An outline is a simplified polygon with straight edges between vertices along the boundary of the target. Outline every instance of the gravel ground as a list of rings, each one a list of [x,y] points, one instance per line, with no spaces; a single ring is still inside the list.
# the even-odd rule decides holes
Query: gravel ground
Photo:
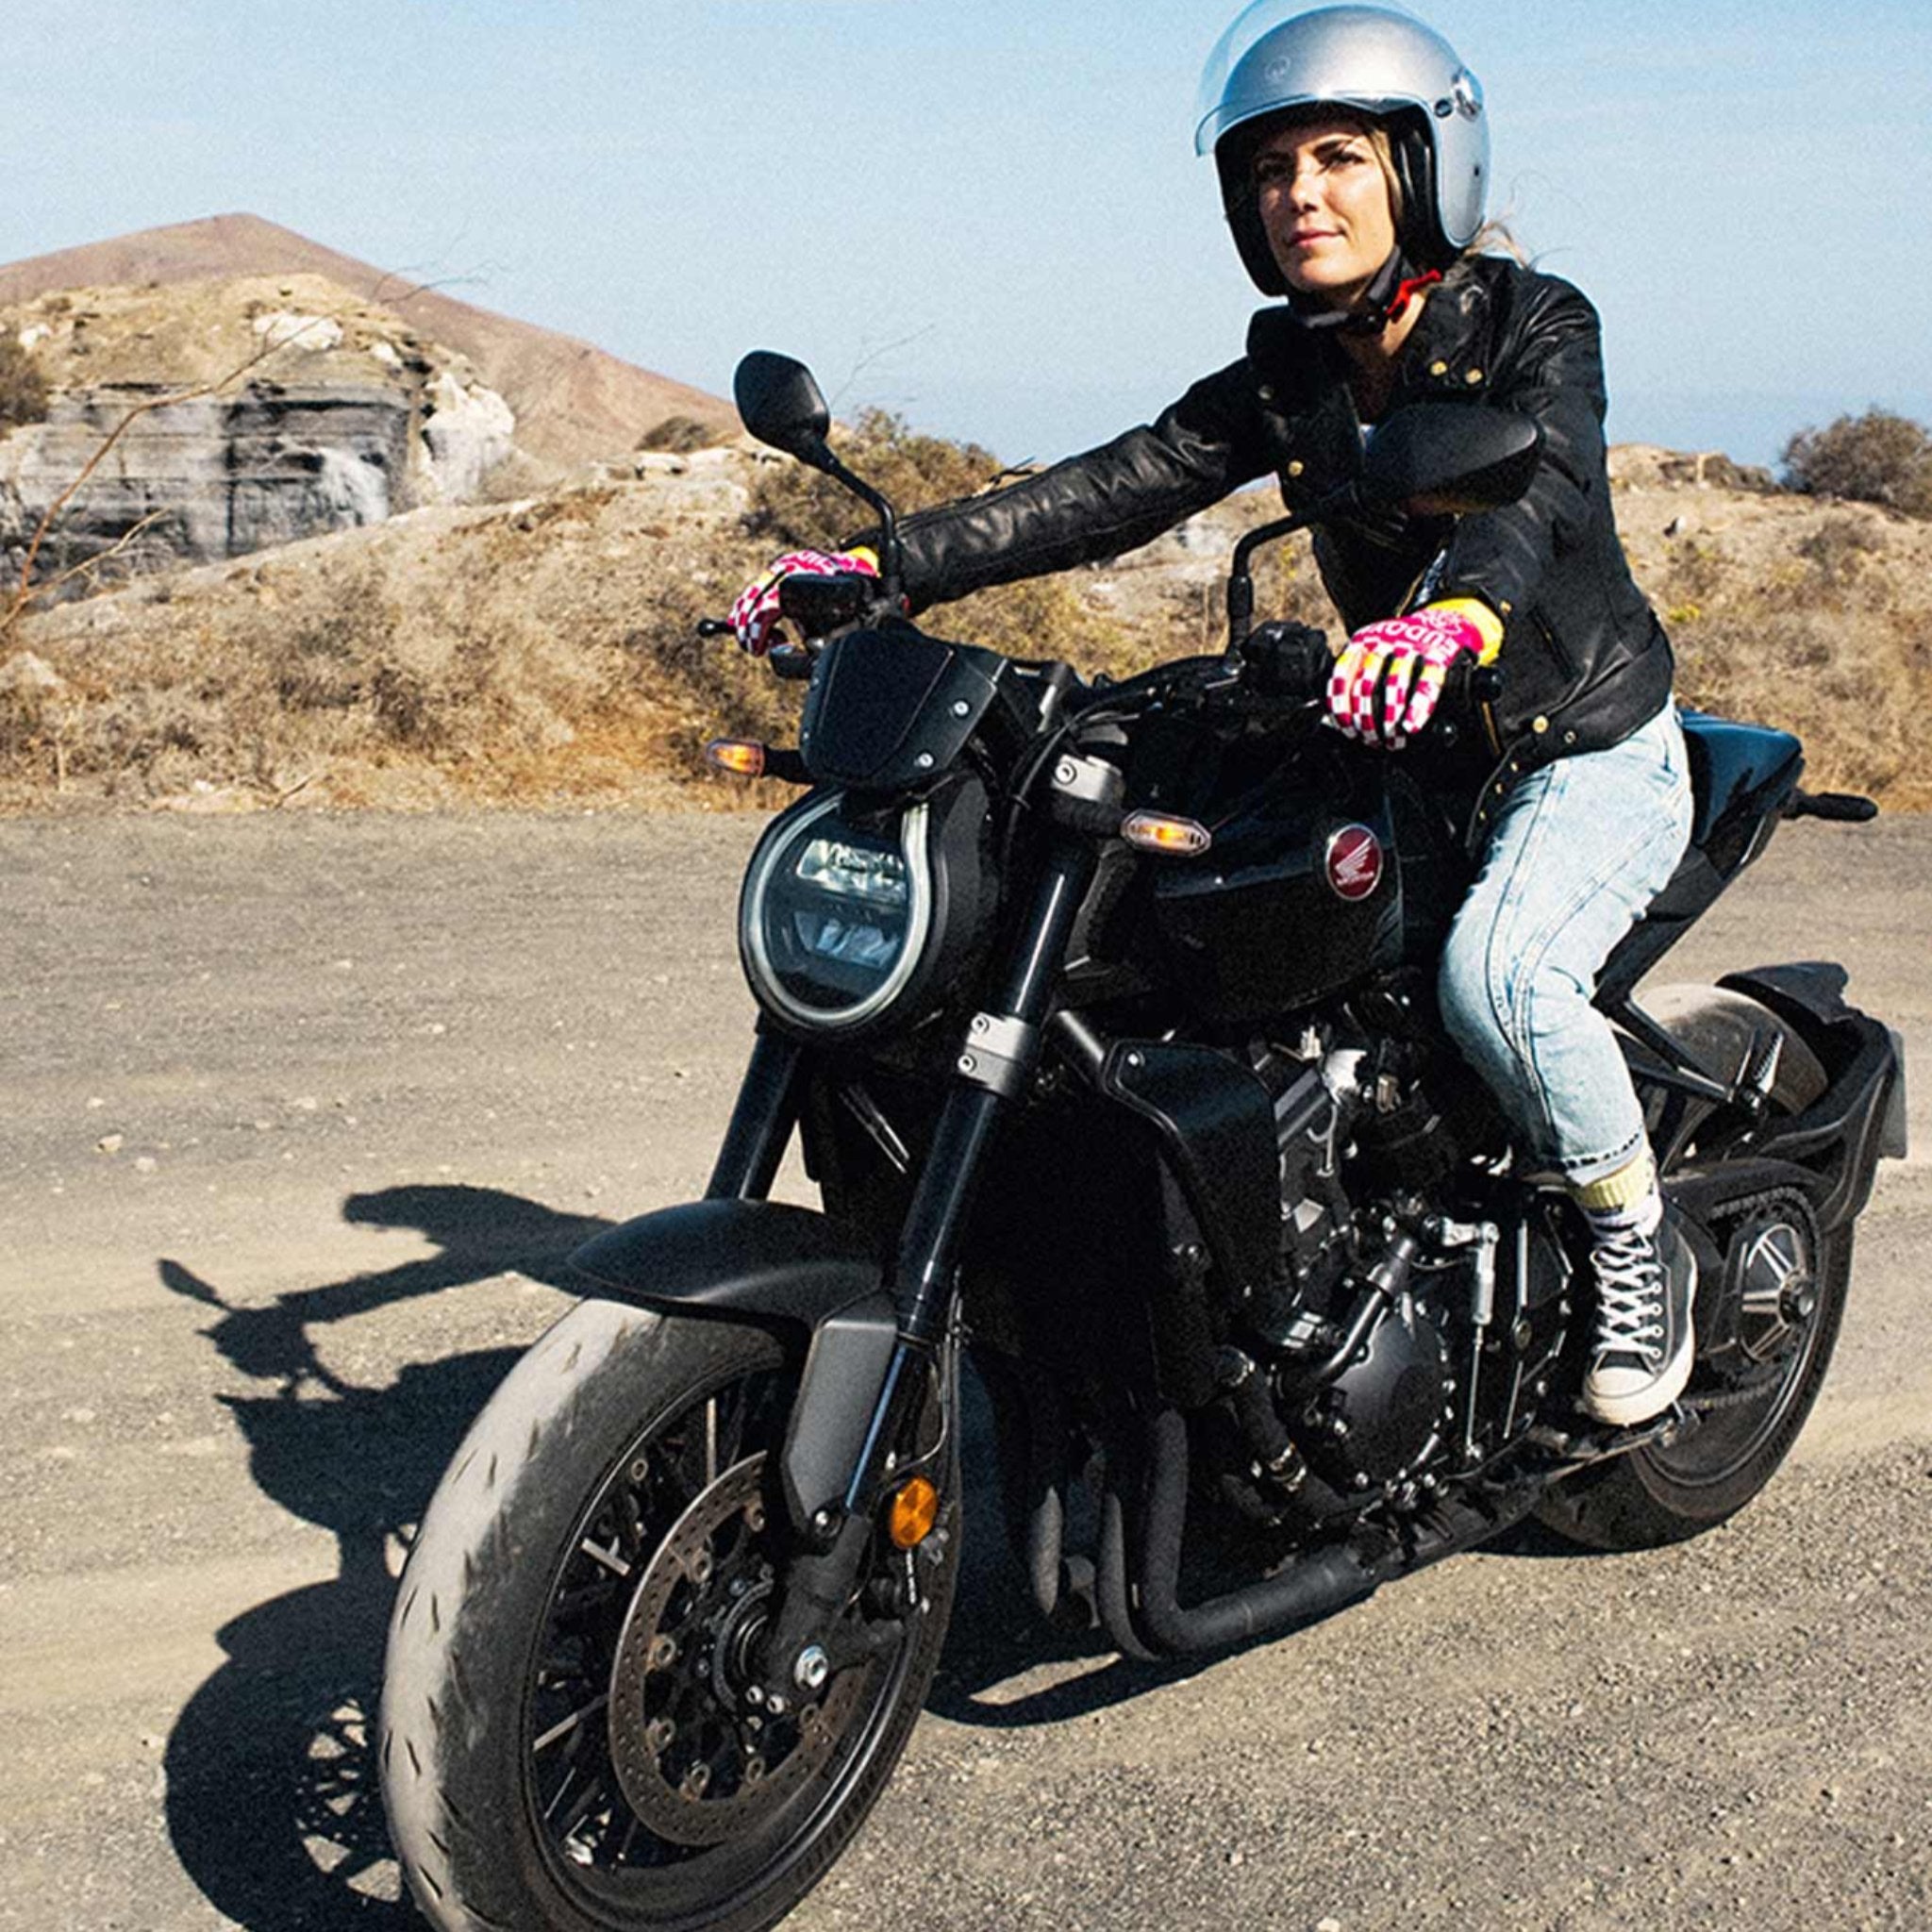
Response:
[[[365,1747],[398,1543],[471,1413],[520,1348],[567,1305],[560,1259],[587,1229],[699,1191],[741,1068],[750,1021],[730,937],[737,874],[757,826],[734,818],[288,816],[98,820],[0,825],[0,1013],[7,1043],[0,1134],[0,1447],[9,1476],[0,1531],[0,1848],[9,1870],[0,1925],[92,1931],[402,1925]],[[931,1927],[1567,1928],[1932,1924],[1932,1310],[1922,1283],[1932,1206],[1923,1158],[1886,1170],[1866,1222],[1839,1365],[1790,1468],[1755,1507],[1695,1544],[1650,1556],[1592,1557],[1530,1538],[1441,1565],[1305,1634],[1184,1674],[1143,1671],[1031,1629],[1012,1599],[991,1521],[975,1516],[964,1605],[931,1707],[872,1827],[791,1923],[805,1928],[910,1919]],[[1798,825],[1667,965],[1669,978],[1788,957],[1844,958],[1857,999],[1902,1028],[1916,1061],[1931,1041],[1932,822],[1898,820],[1861,831]],[[1928,1137],[1924,1080],[1914,1097],[1914,1143]]]

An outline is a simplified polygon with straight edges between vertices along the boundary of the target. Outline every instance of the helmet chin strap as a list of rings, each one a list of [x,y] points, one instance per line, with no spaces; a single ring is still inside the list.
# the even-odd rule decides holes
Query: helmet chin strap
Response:
[[[1402,315],[1418,293],[1442,279],[1440,271],[1430,270],[1418,274],[1399,244],[1388,257],[1357,301],[1344,310],[1322,306],[1313,296],[1290,287],[1286,294],[1291,313],[1297,325],[1310,331],[1336,331],[1346,335],[1377,336]]]

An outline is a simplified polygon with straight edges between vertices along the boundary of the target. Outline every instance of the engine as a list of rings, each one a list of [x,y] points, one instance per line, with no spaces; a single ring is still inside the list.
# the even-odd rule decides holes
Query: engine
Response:
[[[1559,1207],[1506,1195],[1480,1157],[1495,1129],[1474,1080],[1426,1041],[1312,1027],[1292,1048],[1260,1047],[1252,1059],[1274,1094],[1283,1205],[1280,1264],[1273,1280],[1250,1292],[1223,1361],[1231,1453],[1220,1458],[1223,1494],[1249,1520],[1307,1524],[1354,1513],[1372,1504],[1421,1507],[1443,1482],[1481,1468],[1530,1426],[1557,1373],[1573,1309]]]

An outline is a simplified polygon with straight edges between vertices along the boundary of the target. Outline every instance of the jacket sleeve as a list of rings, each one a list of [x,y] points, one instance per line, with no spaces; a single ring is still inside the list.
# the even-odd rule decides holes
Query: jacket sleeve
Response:
[[[1607,405],[1598,316],[1592,305],[1574,286],[1550,278],[1536,313],[1526,320],[1520,347],[1504,368],[1493,371],[1487,401],[1532,416],[1543,436],[1540,465],[1526,493],[1515,503],[1459,520],[1434,596],[1476,595],[1507,620],[1534,597],[1556,555],[1578,542],[1593,515],[1601,514],[1608,487],[1604,425]]]
[[[1004,489],[908,516],[901,525],[907,591],[915,611],[976,591],[1114,556],[1141,545],[1263,473],[1268,468],[1252,374],[1245,358],[1196,383],[1155,422]]]

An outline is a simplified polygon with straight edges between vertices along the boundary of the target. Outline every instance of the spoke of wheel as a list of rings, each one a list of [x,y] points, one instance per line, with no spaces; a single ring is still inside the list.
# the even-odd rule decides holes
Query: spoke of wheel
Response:
[[[532,1747],[533,1753],[541,1753],[550,1745],[573,1731],[587,1719],[594,1715],[608,1705],[608,1694],[599,1694],[588,1704],[547,1730],[534,1740]]]
[[[620,1555],[618,1546],[614,1539],[611,1547],[606,1550],[587,1537],[579,1546],[582,1552],[620,1579],[627,1579],[631,1574],[631,1565]]]
[[[608,1794],[602,1776],[593,1776],[558,1826],[557,1833],[559,1841],[568,1841],[578,1826],[599,1803],[608,1800]]]
[[[547,1824],[558,1807],[576,1782],[579,1774],[578,1766],[569,1766],[557,1789],[543,1808],[543,1820]]]
[[[706,1441],[706,1483],[707,1489],[716,1482],[719,1474],[718,1454],[718,1398],[714,1395],[707,1401],[705,1420]]]

